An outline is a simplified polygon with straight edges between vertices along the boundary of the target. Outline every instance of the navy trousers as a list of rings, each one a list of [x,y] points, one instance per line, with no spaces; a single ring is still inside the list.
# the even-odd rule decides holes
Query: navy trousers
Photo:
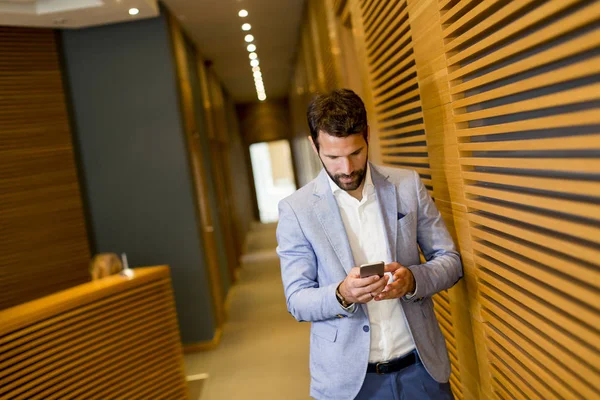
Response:
[[[383,375],[379,375],[375,373],[367,373],[365,380],[356,400],[454,400],[449,383],[439,383],[430,376],[419,359],[417,363],[412,365],[397,372]]]

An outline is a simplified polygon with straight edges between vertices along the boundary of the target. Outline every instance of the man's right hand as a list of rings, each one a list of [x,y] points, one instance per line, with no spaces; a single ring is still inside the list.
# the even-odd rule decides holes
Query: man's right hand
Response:
[[[360,278],[360,270],[358,267],[354,267],[341,284],[339,288],[341,296],[343,296],[347,303],[367,303],[383,291],[387,284],[388,276],[380,277],[376,275],[364,278]]]

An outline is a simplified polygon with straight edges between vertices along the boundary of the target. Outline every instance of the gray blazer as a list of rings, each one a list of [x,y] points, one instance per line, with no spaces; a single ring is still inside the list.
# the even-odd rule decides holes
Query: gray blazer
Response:
[[[288,311],[299,321],[311,321],[310,354],[311,396],[318,399],[353,399],[359,391],[365,378],[370,348],[369,322],[366,305],[357,308],[355,313],[344,312],[335,296],[336,287],[355,265],[349,243],[337,204],[329,185],[326,173],[323,169],[318,177],[279,203],[279,221],[277,229],[277,252],[280,258],[282,278]],[[439,382],[447,382],[450,374],[450,366],[444,338],[439,328],[434,312],[431,296],[454,285],[462,276],[461,261],[441,216],[417,174],[410,170],[382,167],[371,165],[372,177],[383,217],[389,245],[396,261],[409,268],[416,279],[416,293],[410,300],[387,300],[400,301],[418,352],[428,373]],[[419,246],[427,261],[420,265]]]

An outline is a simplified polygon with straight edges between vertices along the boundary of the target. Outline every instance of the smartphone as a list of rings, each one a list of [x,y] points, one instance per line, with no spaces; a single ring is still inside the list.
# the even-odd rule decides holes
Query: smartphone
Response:
[[[380,277],[384,277],[384,263],[385,262],[381,261],[380,262],[376,262],[372,263],[364,264],[360,266],[360,276],[361,278],[365,278],[370,276],[377,275]]]

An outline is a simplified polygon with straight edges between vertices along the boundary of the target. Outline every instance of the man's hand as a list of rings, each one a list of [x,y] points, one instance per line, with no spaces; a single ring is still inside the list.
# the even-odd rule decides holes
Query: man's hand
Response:
[[[340,285],[340,292],[344,298],[348,303],[367,303],[373,299],[382,292],[386,285],[388,280],[387,275],[381,278],[376,275],[364,278],[360,278],[360,270],[358,267],[354,267]]]
[[[411,271],[397,262],[396,262],[385,265],[385,272],[392,272],[394,279],[394,281],[386,286],[380,294],[375,297],[376,301],[398,298],[402,297],[408,293],[414,292],[415,288],[415,282],[414,277]]]

